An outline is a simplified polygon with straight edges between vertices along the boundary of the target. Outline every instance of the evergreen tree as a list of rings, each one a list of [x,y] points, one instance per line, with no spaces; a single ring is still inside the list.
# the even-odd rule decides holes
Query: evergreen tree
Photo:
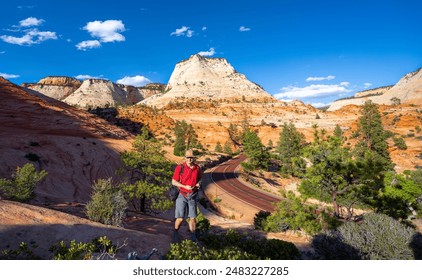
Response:
[[[261,168],[266,169],[268,168],[270,156],[267,150],[256,133],[247,129],[244,134],[243,140],[243,144],[244,152],[248,158],[248,162],[249,163],[242,165],[248,169],[254,169]]]
[[[375,104],[370,101],[366,101],[360,113],[362,114],[358,121],[358,128],[355,134],[358,138],[359,141],[355,148],[355,155],[362,160],[367,160],[369,158],[374,161],[375,164],[382,166],[382,171],[388,171],[393,169],[393,164],[389,155],[387,141],[388,135],[382,126],[381,117],[376,104]]]
[[[319,130],[315,126],[314,137],[314,141],[306,150],[312,164],[306,171],[305,177],[302,181],[299,189],[304,196],[311,196],[333,204],[334,211],[334,215],[340,218],[340,204],[348,204],[352,205],[358,201],[360,196],[357,195],[365,180],[365,178],[362,173],[364,169],[353,160],[351,152],[347,148],[343,147],[341,138],[334,136],[327,136],[325,130]],[[350,218],[350,212],[347,218]]]
[[[192,125],[191,124],[187,124],[185,120],[181,120],[183,121],[176,121],[175,127],[174,130],[176,138],[175,142],[174,151],[174,155],[180,156],[184,156],[185,151],[191,148],[198,148],[202,149],[203,148],[199,142],[198,141],[198,137]]]
[[[220,153],[223,152],[223,149],[220,142],[217,142],[215,149],[215,153],[216,152]]]
[[[0,180],[0,190],[2,190],[4,195],[9,199],[21,202],[27,202],[35,197],[35,188],[38,183],[44,179],[47,174],[48,173],[44,170],[37,172],[34,165],[30,163],[28,163],[21,167],[17,167],[15,172],[10,180],[2,178]]]
[[[303,148],[305,143],[303,134],[299,133],[293,123],[288,124],[284,123],[281,130],[280,135],[280,139],[278,144],[277,149],[282,166],[281,171],[288,174],[295,175],[302,175],[304,171],[305,166],[305,162],[301,157]]]
[[[128,178],[127,182],[123,184],[126,193],[131,200],[133,207],[142,212],[168,210],[173,204],[165,195],[170,185],[172,174],[172,165],[164,156],[162,149],[162,145],[155,138],[151,137],[147,129],[143,127],[140,134],[136,136],[132,151],[122,153],[121,158],[125,166],[124,170]]]
[[[393,170],[394,165],[389,155],[387,142],[388,134],[383,128],[381,120],[381,116],[376,105],[370,101],[367,101],[363,106],[361,112],[361,116],[358,121],[358,128],[355,134],[359,141],[354,150],[354,154],[357,162],[365,167],[366,174],[367,178],[372,178],[363,187],[361,191],[363,200],[365,204],[370,206],[376,211],[384,211],[381,209],[385,209],[386,201],[382,194],[385,188],[384,181],[385,172]]]
[[[224,147],[223,148],[223,152],[229,155],[233,154],[232,143],[230,140],[227,140],[225,143]]]

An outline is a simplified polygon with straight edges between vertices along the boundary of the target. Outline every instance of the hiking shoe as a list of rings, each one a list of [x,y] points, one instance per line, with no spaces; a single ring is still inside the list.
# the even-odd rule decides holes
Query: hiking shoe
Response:
[[[174,243],[178,243],[180,242],[179,235],[178,231],[177,230],[173,230],[173,236],[172,234],[173,242]]]

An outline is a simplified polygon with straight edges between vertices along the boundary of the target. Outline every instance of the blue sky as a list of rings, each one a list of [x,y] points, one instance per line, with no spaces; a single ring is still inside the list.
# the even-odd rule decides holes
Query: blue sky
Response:
[[[176,64],[199,52],[205,56],[226,58],[231,65],[250,80],[260,85],[269,93],[282,100],[298,99],[317,106],[321,106],[366,89],[395,84],[403,75],[422,67],[422,4],[421,0],[377,1],[313,1],[307,0],[215,1],[127,1],[43,1],[20,0],[3,2],[1,6],[0,29],[0,75],[17,84],[25,82],[36,82],[44,77],[52,75],[76,77],[82,79],[89,77],[98,77],[116,82],[141,86],[150,82],[167,83]]]

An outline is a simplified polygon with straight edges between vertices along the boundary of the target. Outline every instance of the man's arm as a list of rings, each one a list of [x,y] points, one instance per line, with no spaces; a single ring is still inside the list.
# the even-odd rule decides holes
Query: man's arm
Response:
[[[180,189],[180,188],[184,188],[188,190],[192,189],[192,187],[187,185],[184,185],[178,181],[177,181],[174,179],[172,179],[172,184]]]

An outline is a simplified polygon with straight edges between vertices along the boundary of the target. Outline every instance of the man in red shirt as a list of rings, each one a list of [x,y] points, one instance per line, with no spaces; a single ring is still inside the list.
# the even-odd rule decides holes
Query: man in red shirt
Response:
[[[173,236],[173,240],[176,244],[179,240],[178,231],[184,219],[189,218],[188,222],[189,228],[191,234],[190,238],[192,241],[196,241],[196,233],[195,235],[196,228],[197,206],[197,196],[201,181],[202,176],[200,167],[195,162],[195,157],[192,150],[187,150],[185,154],[185,162],[176,167],[173,175],[172,182],[173,185],[179,188],[179,194],[176,200],[175,215],[175,222]]]

